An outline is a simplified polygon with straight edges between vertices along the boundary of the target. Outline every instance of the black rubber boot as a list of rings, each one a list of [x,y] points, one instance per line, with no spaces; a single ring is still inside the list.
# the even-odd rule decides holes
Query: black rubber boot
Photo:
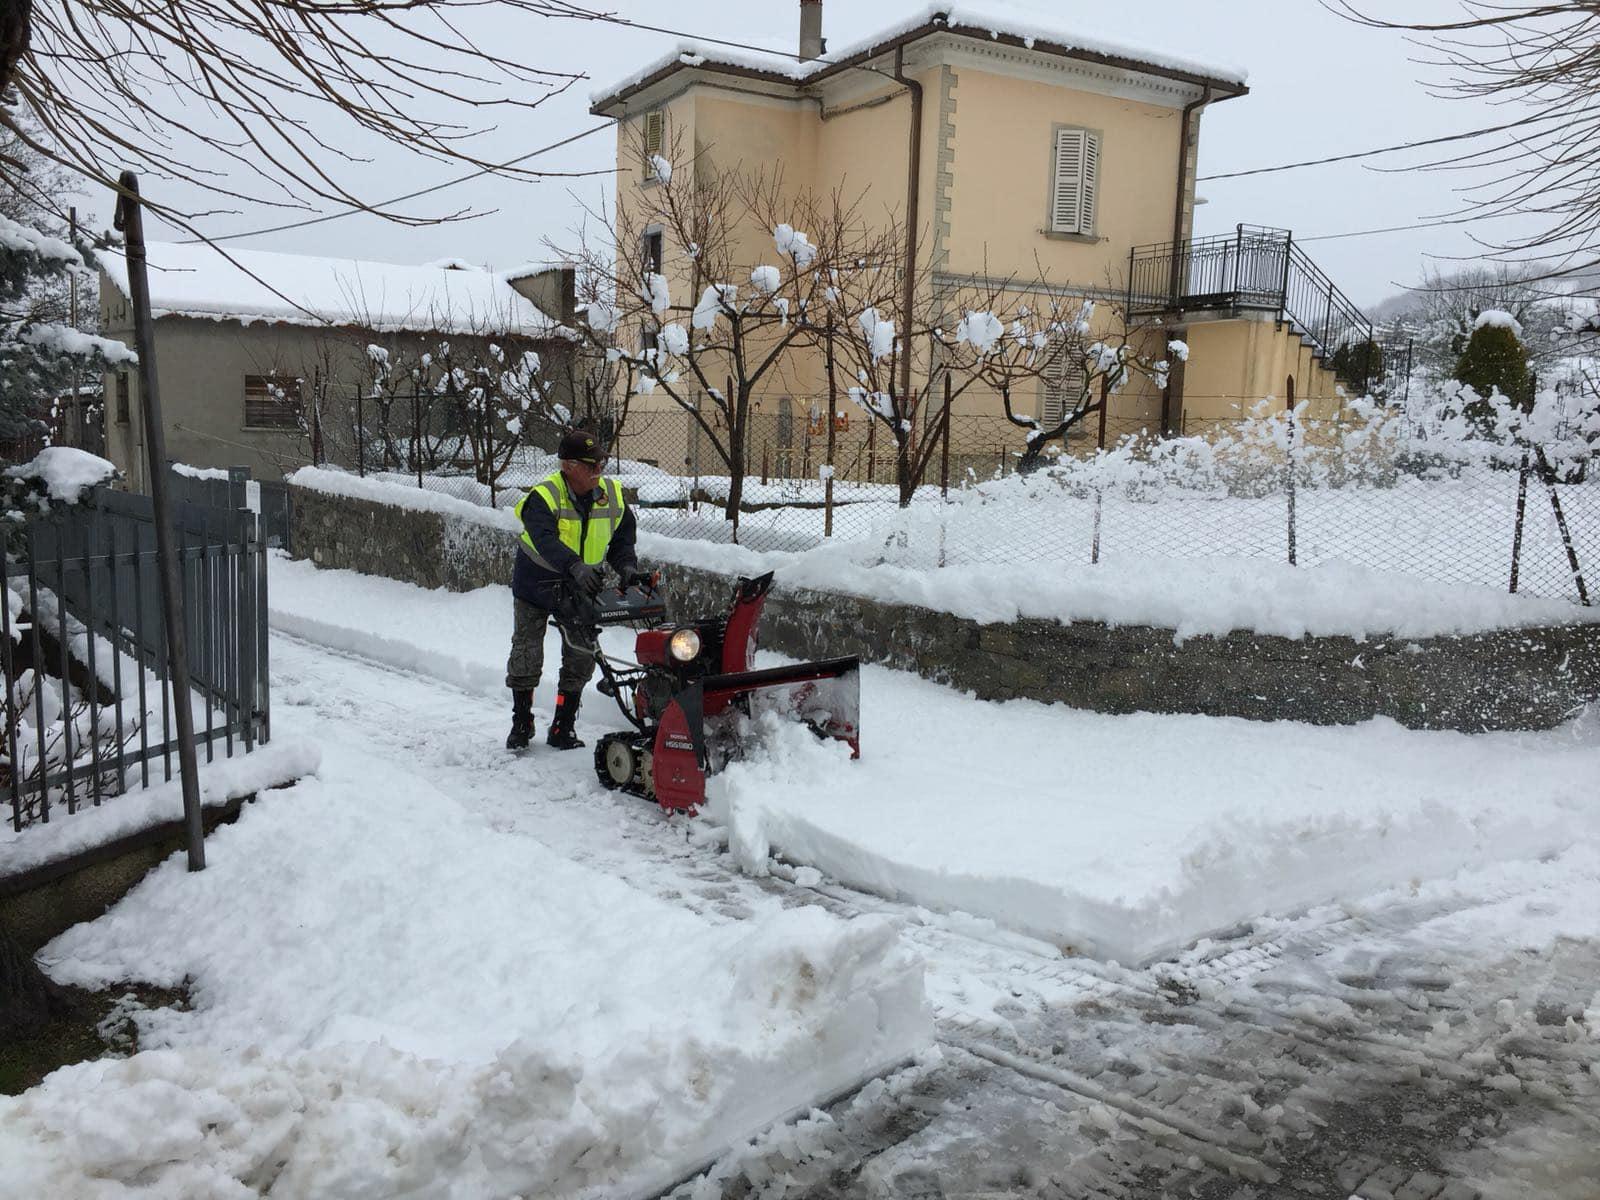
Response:
[[[511,730],[506,740],[506,749],[515,751],[526,749],[530,743],[535,729],[532,708],[533,694],[531,690],[515,690],[513,694],[513,720]]]
[[[560,692],[557,697],[555,712],[547,738],[547,745],[560,750],[570,750],[584,747],[586,743],[575,736],[574,726],[581,699],[581,692]]]

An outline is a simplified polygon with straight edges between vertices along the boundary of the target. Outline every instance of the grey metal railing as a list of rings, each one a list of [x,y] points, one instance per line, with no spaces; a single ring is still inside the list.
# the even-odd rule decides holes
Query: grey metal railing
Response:
[[[1240,224],[1232,236],[1219,236],[1135,247],[1130,251],[1127,298],[1130,318],[1161,316],[1176,312],[1267,312],[1287,323],[1327,360],[1342,348],[1365,344],[1373,338],[1372,323],[1293,239],[1291,231]]]
[[[99,489],[84,503],[29,520],[0,549],[7,594],[0,640],[6,686],[4,745],[0,745],[0,785],[10,797],[13,828],[49,820],[63,807],[69,814],[133,787],[173,778],[177,742],[159,585],[151,501],[146,497]],[[197,744],[205,746],[206,759],[248,751],[270,738],[266,557],[255,514],[246,509],[180,500],[173,504]]]

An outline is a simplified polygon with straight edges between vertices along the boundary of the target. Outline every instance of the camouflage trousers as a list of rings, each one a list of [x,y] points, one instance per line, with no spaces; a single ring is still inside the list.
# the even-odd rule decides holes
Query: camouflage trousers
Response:
[[[514,599],[515,615],[512,643],[507,665],[506,686],[513,690],[534,690],[537,686],[543,671],[545,631],[551,622],[551,613],[519,599]],[[562,660],[558,683],[561,692],[577,692],[582,690],[594,673],[595,658],[592,652],[574,645],[563,636]]]

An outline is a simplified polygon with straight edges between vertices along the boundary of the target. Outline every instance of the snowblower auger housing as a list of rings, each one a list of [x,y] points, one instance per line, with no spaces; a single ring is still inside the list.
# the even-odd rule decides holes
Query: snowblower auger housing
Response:
[[[704,805],[706,779],[741,753],[741,739],[750,718],[770,710],[807,724],[818,736],[846,741],[859,758],[859,658],[851,657],[758,670],[753,667],[760,616],[774,580],[770,574],[737,580],[729,610],[722,616],[685,621],[669,621],[655,581],[643,589],[607,590],[592,602],[571,600],[557,617],[567,634],[597,645],[599,627],[624,624],[640,627],[635,640],[635,664],[619,664],[599,655],[601,693],[613,697],[633,729],[604,736],[597,743],[594,766],[603,785],[656,800],[664,810],[691,812]]]

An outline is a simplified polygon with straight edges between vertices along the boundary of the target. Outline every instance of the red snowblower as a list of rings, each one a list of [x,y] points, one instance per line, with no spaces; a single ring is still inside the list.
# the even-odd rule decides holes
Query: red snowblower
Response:
[[[602,785],[655,800],[666,812],[693,812],[704,804],[706,778],[740,755],[751,719],[771,710],[803,723],[820,737],[845,741],[859,758],[859,658],[851,657],[757,670],[753,668],[759,620],[774,577],[739,578],[726,616],[686,621],[669,620],[658,576],[645,588],[608,588],[592,600],[569,590],[556,619],[566,637],[595,648],[601,677],[596,689],[615,700],[632,729],[603,736],[595,748],[595,767]],[[636,627],[635,663],[613,661],[599,646],[600,628],[621,625]]]

